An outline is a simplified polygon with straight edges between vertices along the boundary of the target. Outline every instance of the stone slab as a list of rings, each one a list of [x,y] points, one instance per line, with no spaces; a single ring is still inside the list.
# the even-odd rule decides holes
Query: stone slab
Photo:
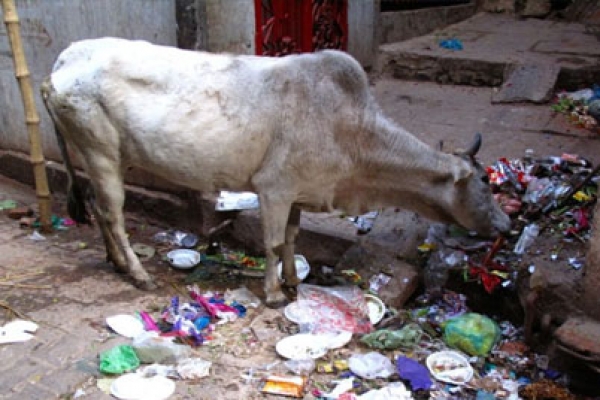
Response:
[[[546,103],[553,97],[555,85],[560,71],[560,67],[556,65],[544,64],[539,65],[535,64],[529,64],[527,65],[518,65],[509,69],[506,78],[499,91],[493,94],[492,99],[492,103],[508,103],[523,102]]]
[[[389,307],[400,309],[415,292],[419,284],[419,273],[416,267],[397,258],[395,254],[385,247],[372,243],[359,243],[350,248],[342,257],[335,268],[337,272],[348,269],[356,271],[364,281],[373,282],[369,285],[371,290]]]

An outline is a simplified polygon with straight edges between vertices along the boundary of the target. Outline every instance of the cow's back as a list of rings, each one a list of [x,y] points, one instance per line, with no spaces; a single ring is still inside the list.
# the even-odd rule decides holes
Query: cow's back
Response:
[[[267,167],[274,169],[273,173],[308,182],[305,191],[312,184],[330,185],[348,169],[348,151],[339,144],[361,126],[360,120],[369,102],[366,77],[359,65],[349,56],[336,52],[287,57],[283,59],[248,56],[219,55],[152,45],[146,42],[107,38],[76,42],[62,53],[55,65],[51,78],[54,92],[50,102],[58,119],[64,120],[70,131],[65,133],[66,139],[80,149],[91,146],[117,147],[124,166],[133,165],[153,172],[167,179],[201,190],[225,188],[234,190],[253,189],[253,177]],[[85,129],[96,119],[105,119],[114,129],[92,133]]]

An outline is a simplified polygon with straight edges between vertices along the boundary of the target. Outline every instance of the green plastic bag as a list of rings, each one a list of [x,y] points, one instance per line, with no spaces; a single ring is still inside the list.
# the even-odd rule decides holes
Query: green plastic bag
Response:
[[[101,372],[109,374],[119,374],[136,369],[141,364],[132,346],[126,345],[121,345],[115,347],[100,354],[100,364],[99,368]]]
[[[468,313],[448,320],[444,325],[444,340],[449,346],[453,347],[473,356],[484,356],[488,354],[496,343],[500,336],[500,330],[497,324],[489,318],[480,314],[474,313]]]
[[[381,349],[388,349],[388,350],[401,348],[406,349],[412,349],[419,343],[423,334],[423,330],[416,324],[409,324],[398,330],[389,330],[383,329],[363,336],[360,341],[372,348]]]

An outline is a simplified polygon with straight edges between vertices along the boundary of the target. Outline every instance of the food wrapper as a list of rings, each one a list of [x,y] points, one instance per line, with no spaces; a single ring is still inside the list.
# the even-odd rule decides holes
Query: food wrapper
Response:
[[[304,390],[308,378],[299,376],[280,376],[272,375],[267,377],[260,391],[264,393],[273,394],[301,398],[304,396]]]

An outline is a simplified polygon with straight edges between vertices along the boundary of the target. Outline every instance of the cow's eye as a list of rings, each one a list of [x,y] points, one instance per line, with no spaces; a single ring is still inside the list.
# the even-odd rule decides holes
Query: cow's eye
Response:
[[[490,183],[489,178],[489,176],[488,175],[484,175],[481,177],[481,181],[487,185]]]

